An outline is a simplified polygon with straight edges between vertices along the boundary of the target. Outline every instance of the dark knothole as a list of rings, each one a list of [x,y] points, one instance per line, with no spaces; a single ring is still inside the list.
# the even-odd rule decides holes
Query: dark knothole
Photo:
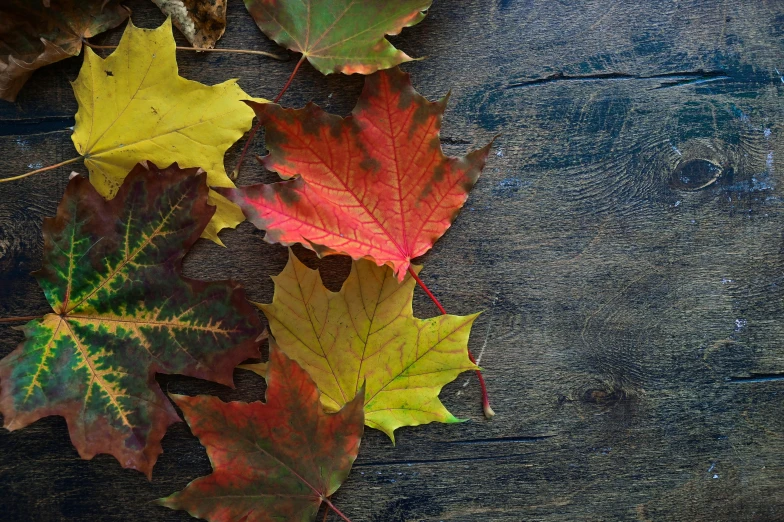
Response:
[[[693,159],[680,164],[673,173],[670,180],[670,185],[674,188],[681,190],[698,190],[707,187],[716,181],[722,174],[722,167],[708,160],[702,159]]]

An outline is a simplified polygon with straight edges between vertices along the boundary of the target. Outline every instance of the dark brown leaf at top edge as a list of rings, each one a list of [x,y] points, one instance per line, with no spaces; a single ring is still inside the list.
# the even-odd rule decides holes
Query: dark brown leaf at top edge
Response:
[[[0,98],[9,101],[14,101],[20,89],[36,69],[77,54],[81,51],[83,38],[89,38],[121,24],[131,13],[116,0],[54,0],[51,6],[38,0],[4,0],[0,5]]]

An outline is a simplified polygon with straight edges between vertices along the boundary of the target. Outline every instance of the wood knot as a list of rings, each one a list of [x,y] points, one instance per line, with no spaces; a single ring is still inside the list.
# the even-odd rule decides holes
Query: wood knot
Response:
[[[674,188],[679,190],[692,191],[703,189],[714,183],[721,177],[723,170],[721,166],[711,160],[703,159],[691,159],[678,165],[673,172],[670,179],[670,185]]]
[[[626,400],[627,396],[626,392],[622,390],[594,388],[589,388],[582,393],[581,401],[585,403],[600,405],[611,405]]]
[[[586,382],[579,386],[566,396],[560,396],[558,402],[561,405],[567,402],[571,402],[593,408],[610,409],[620,408],[625,409],[631,407],[636,403],[637,397],[637,393],[629,388],[616,383],[599,381],[591,379],[592,382]]]

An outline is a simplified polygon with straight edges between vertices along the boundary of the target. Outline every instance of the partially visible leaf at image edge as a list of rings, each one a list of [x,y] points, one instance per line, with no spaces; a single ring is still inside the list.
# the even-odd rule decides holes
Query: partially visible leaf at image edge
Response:
[[[467,346],[471,327],[478,314],[466,316],[444,315],[428,319],[414,318],[412,300],[415,281],[410,275],[400,284],[389,267],[380,267],[367,260],[353,261],[351,272],[338,293],[325,289],[318,272],[305,267],[290,250],[288,263],[281,274],[273,277],[275,288],[272,304],[259,305],[269,321],[271,332],[282,350],[306,369],[320,389],[322,402],[328,411],[336,411],[355,396],[365,383],[365,425],[384,431],[394,442],[394,430],[402,426],[413,426],[432,422],[459,423],[438,398],[441,388],[464,371],[479,369],[469,360]]]
[[[213,48],[218,40],[224,33],[226,26],[226,18],[227,0],[152,0],[161,10],[165,14],[171,16],[175,25],[195,48]]]
[[[85,61],[73,87],[79,105],[72,140],[89,171],[91,182],[104,197],[113,197],[127,172],[138,162],[148,160],[158,164],[169,164],[176,161],[181,167],[200,167],[207,172],[207,182],[210,187],[234,187],[224,168],[225,151],[250,128],[254,113],[242,100],[252,99],[232,80],[209,86],[179,77],[171,22],[168,18],[159,28],[150,30],[138,28],[129,23],[116,50],[106,58],[102,58],[89,48],[85,50]],[[222,228],[234,228],[245,219],[238,207],[212,190],[208,201],[218,209],[203,236],[221,245],[218,233]]]
[[[426,10],[431,6],[431,0],[244,0],[247,9],[261,30],[280,45],[294,51],[302,53],[314,67],[324,74],[340,72],[347,74],[357,73],[370,74],[378,70],[393,67],[412,58],[398,50],[385,39],[385,35],[397,35],[403,28],[412,26],[424,19]]]
[[[116,0],[54,0],[49,7],[40,0],[3,0],[0,4],[0,99],[13,102],[22,87],[36,69],[79,54],[82,48],[82,41],[121,24],[131,13]]]
[[[267,383],[266,402],[222,402],[218,397],[171,395],[176,404],[180,407],[191,430],[206,448],[213,470],[213,474],[193,480],[184,490],[158,501],[164,506],[188,511],[193,516],[213,522],[259,522],[277,520],[292,522],[309,522],[314,520],[323,499],[332,495],[346,479],[357,455],[363,431],[362,394],[358,394],[335,414],[325,414],[320,404],[318,389],[306,372],[277,348],[272,338],[270,344],[270,359],[264,375]]]
[[[82,458],[89,459],[99,453],[111,453],[124,467],[136,469],[150,476],[155,462],[162,450],[160,441],[169,425],[180,419],[154,379],[155,373],[180,374],[216,381],[231,387],[233,367],[246,359],[260,356],[256,339],[262,328],[256,311],[246,301],[244,291],[233,281],[204,282],[181,276],[181,260],[205,228],[216,208],[207,204],[206,174],[174,166],[161,170],[149,163],[149,171],[139,165],[128,175],[114,199],[106,201],[84,177],[76,176],[69,183],[55,217],[44,220],[44,267],[35,274],[54,312],[24,325],[25,339],[17,349],[0,361],[0,408],[7,430],[18,430],[47,415],[65,416],[72,442]]]
[[[446,157],[441,149],[439,132],[447,98],[430,103],[413,89],[409,75],[395,68],[367,76],[362,93],[351,115],[344,118],[326,112],[311,102],[304,109],[285,109],[275,104],[250,103],[265,126],[268,155],[262,159],[263,165],[289,181],[218,190],[242,208],[248,220],[266,232],[265,240],[286,245],[298,243],[323,255],[342,253],[355,259],[368,258],[379,264],[392,267],[399,281],[403,281],[412,259],[426,253],[455,220],[484,167],[491,143],[462,157]]]

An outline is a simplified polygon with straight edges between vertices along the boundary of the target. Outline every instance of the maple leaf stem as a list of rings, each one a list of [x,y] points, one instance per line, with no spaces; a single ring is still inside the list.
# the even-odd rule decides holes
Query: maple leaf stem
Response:
[[[42,172],[55,169],[68,164],[76,162],[82,159],[80,155],[79,157],[69,159],[54,165],[49,166],[38,169],[19,175],[7,178],[0,179],[0,183],[8,182],[25,178],[32,175]]]
[[[21,322],[25,322],[39,318],[44,314],[34,316],[22,316],[18,317],[0,318],[0,323]]]
[[[237,179],[242,165],[247,154],[250,145],[259,129],[264,123],[263,119],[259,117],[259,120],[251,130],[242,151],[236,167],[232,174],[232,179]],[[305,60],[305,55],[302,55],[291,74],[286,83],[278,94],[274,99],[272,103],[278,103],[291,84],[300,67]]]
[[[302,64],[305,60],[305,55],[303,55],[297,63],[286,83],[278,94],[273,101],[273,103],[278,103],[291,84],[299,69]]]
[[[287,61],[287,57],[263,51],[239,49],[225,49],[227,48],[212,49],[177,46],[175,50],[186,50],[200,52],[211,52],[226,53],[245,54],[265,56],[280,61]],[[81,41],[89,47],[95,49],[116,49],[117,45],[99,45],[91,43],[84,39]]]
[[[329,508],[327,506],[327,509],[325,509],[324,516],[322,522],[326,522],[328,518],[328,516],[330,512]]]
[[[439,301],[411,267],[410,266],[408,270],[410,275],[414,278],[417,283],[424,291],[437,307],[443,315],[447,315],[447,311],[445,309]],[[469,356],[475,364],[475,362],[469,351]]]
[[[495,414],[490,405],[485,382],[482,374],[480,370],[476,370],[482,394],[483,410],[484,414],[487,419],[493,418]],[[448,315],[444,307],[416,273],[409,265],[408,272],[415,280],[437,307],[443,315]],[[472,363],[477,364],[477,362],[470,350],[468,350],[468,356]]]
[[[330,498],[324,498],[323,500],[327,505],[332,510],[345,521],[347,522],[351,522],[338,508],[334,506],[334,504],[328,499]]]

